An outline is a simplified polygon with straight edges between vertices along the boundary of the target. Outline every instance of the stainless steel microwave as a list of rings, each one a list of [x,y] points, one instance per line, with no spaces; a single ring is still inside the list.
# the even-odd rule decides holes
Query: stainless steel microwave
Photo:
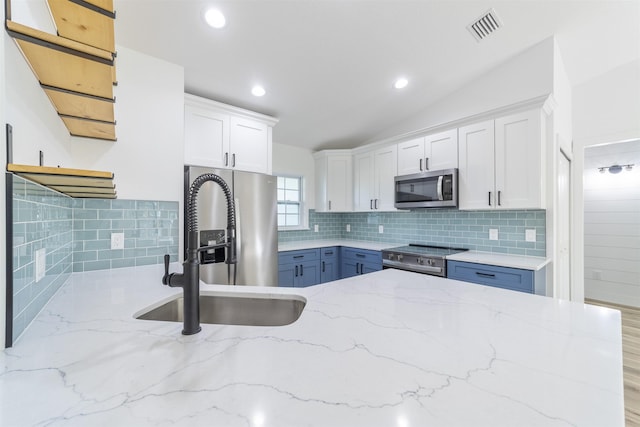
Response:
[[[432,171],[400,176],[395,176],[395,207],[400,209],[415,208],[433,208],[454,207],[458,207],[458,169],[445,169],[447,170]]]

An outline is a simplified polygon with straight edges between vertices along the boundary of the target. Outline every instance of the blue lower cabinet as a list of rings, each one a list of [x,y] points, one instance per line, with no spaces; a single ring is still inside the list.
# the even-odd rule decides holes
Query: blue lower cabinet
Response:
[[[544,288],[544,274],[528,270],[465,262],[457,261],[447,261],[447,278],[507,289],[529,293],[541,293],[535,291]]]
[[[382,257],[380,251],[365,250],[353,248],[343,247],[341,253],[341,277],[346,278],[382,270]]]
[[[310,249],[312,250],[288,251],[279,253],[279,263],[278,268],[279,274],[278,285],[284,287],[302,287],[311,286],[320,283],[320,249]]]
[[[339,247],[329,247],[327,248],[322,248],[320,258],[320,283],[324,283],[340,279]]]

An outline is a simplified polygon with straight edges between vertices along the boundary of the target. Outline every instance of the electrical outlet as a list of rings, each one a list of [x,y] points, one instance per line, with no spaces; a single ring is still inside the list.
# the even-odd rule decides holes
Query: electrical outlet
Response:
[[[383,234],[384,230],[384,226],[383,225],[379,225],[378,230],[379,234]]]
[[[346,227],[346,232],[350,232],[351,230],[350,224],[347,224]]]
[[[315,233],[319,232],[319,226],[320,225],[316,224],[314,226],[314,232],[317,232]]]
[[[536,230],[534,229],[526,229],[525,232],[525,241],[530,242],[536,242]]]
[[[489,240],[499,240],[499,238],[498,229],[489,229]]]
[[[46,270],[46,249],[42,248],[35,252],[35,282],[39,282],[40,280],[44,278]]]
[[[117,249],[124,249],[124,233],[111,233],[111,248],[112,250]]]

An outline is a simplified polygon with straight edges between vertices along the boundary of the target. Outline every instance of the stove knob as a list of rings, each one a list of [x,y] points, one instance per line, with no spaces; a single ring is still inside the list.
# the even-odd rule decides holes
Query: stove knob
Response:
[[[421,265],[424,264],[424,259],[420,257],[418,258],[417,259],[417,263]]]
[[[434,260],[432,259],[428,259],[428,265],[433,266],[434,264]]]
[[[394,256],[394,254],[390,253],[388,255],[388,259],[391,260],[393,260]]]
[[[397,256],[397,260],[400,261],[402,261],[403,257],[403,256],[402,254],[398,254]]]

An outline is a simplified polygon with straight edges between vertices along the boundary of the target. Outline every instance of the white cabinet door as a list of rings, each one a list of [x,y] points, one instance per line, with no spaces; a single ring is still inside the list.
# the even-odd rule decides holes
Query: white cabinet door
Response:
[[[373,152],[359,154],[354,156],[354,211],[370,211],[373,207],[374,192],[373,175],[374,157]]]
[[[327,192],[328,210],[331,211],[341,212],[352,211],[352,200],[353,202],[352,191],[353,187],[352,182],[352,159],[351,155],[336,155],[328,157]]]
[[[230,119],[230,154],[229,167],[245,171],[264,173],[267,174],[271,172],[268,164],[269,154],[271,150],[269,142],[269,126],[263,123],[247,119],[232,116]]]
[[[483,122],[459,128],[459,208],[468,210],[493,208],[495,203],[494,152],[494,120]]]
[[[229,150],[229,117],[228,115],[189,105],[185,105],[185,122],[184,126],[185,132],[184,153],[185,157],[184,162],[188,165],[194,165],[208,167],[226,167],[225,160],[225,155]]]
[[[399,143],[397,146],[397,152],[398,160],[397,165],[398,171],[397,175],[404,175],[418,173],[424,171],[424,164],[423,164],[425,156],[424,152],[425,144],[425,137],[422,137]]]
[[[340,150],[330,150],[327,152],[319,152],[315,154],[316,180],[316,212],[349,212],[353,210],[353,183],[352,156],[349,149],[344,153],[330,152]]]
[[[541,181],[543,174],[541,168],[541,111],[534,110],[495,119],[495,174],[497,198],[496,203],[498,209],[513,209],[544,208],[543,191]]]
[[[374,160],[374,201],[373,206],[375,210],[380,210],[387,211],[396,210],[394,206],[395,192],[395,183],[394,179],[397,174],[397,144],[376,150]]]
[[[426,136],[424,140],[425,147],[424,152],[424,170],[429,171],[433,171],[456,168],[458,167],[458,129],[451,130]]]

